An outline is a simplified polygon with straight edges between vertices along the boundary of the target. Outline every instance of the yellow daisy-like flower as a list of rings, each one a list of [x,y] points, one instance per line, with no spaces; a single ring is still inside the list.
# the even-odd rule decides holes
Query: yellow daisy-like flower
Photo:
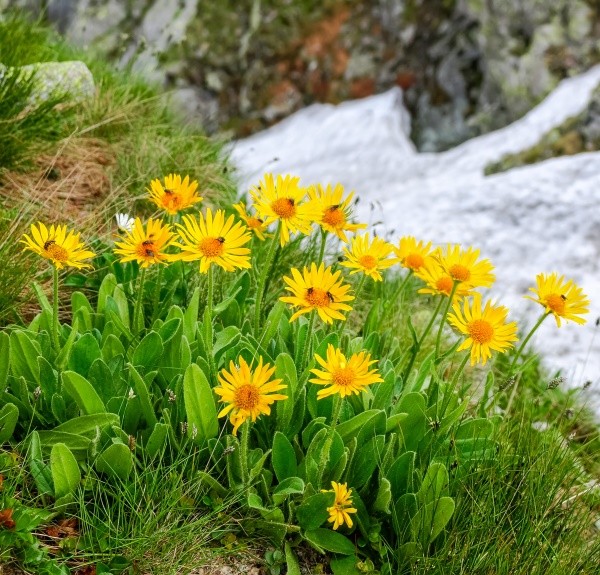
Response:
[[[315,187],[310,187],[308,191],[308,195],[310,199],[316,202],[319,207],[320,215],[316,221],[325,231],[335,234],[343,241],[348,243],[348,238],[345,232],[356,232],[357,230],[366,228],[368,224],[353,223],[350,221],[351,215],[351,203],[355,192],[350,192],[346,198],[343,198],[344,193],[344,189],[342,185],[338,183],[333,187],[329,183],[325,189],[320,184]]]
[[[238,204],[234,204],[233,207],[237,212],[248,228],[263,242],[268,235],[266,232],[268,225],[261,219],[255,216],[248,214],[245,203],[241,202]]]
[[[495,280],[495,275],[492,273],[494,268],[491,262],[487,259],[478,260],[480,252],[480,250],[470,247],[463,251],[460,246],[448,244],[445,249],[441,249],[437,250],[433,257],[437,259],[444,270],[452,279],[452,280],[462,284],[464,283],[473,288],[482,287],[490,287]]]
[[[232,434],[236,435],[238,429],[249,417],[254,422],[262,414],[269,415],[271,411],[270,405],[279,400],[284,400],[288,397],[277,393],[273,393],[286,388],[281,379],[271,379],[276,369],[267,363],[263,365],[263,360],[261,356],[258,365],[253,371],[243,358],[239,355],[237,367],[231,360],[229,370],[222,369],[218,376],[220,386],[214,387],[214,392],[220,396],[219,402],[228,404],[218,413],[219,418],[229,415],[234,428]]]
[[[206,213],[206,219],[201,212],[198,217],[190,216],[183,216],[183,224],[178,224],[179,239],[183,242],[174,244],[183,251],[177,256],[184,261],[191,261],[200,260],[200,273],[207,273],[212,264],[218,265],[227,271],[233,271],[237,268],[250,268],[250,249],[242,247],[251,240],[251,235],[246,227],[231,215],[226,221],[224,210],[216,210],[214,217],[210,207]]]
[[[534,288],[529,288],[537,297],[525,296],[525,297],[534,301],[545,307],[547,313],[552,313],[556,320],[557,326],[561,327],[561,319],[570,320],[582,325],[586,323],[586,319],[579,316],[589,313],[589,309],[590,301],[580,288],[570,280],[566,281],[564,275],[559,276],[556,272],[549,274],[537,274],[536,279],[537,286]]]
[[[323,369],[310,369],[315,376],[310,382],[319,385],[330,386],[318,391],[317,398],[321,399],[338,393],[342,398],[353,394],[360,394],[368,385],[383,381],[376,369],[370,369],[371,365],[375,364],[378,360],[372,360],[370,354],[364,351],[353,355],[347,360],[345,356],[340,349],[336,349],[329,343],[327,350],[326,360],[315,353],[315,358]]]
[[[493,306],[488,300],[482,310],[482,295],[475,292],[471,306],[468,297],[464,299],[462,312],[460,303],[454,303],[453,312],[448,315],[448,322],[467,337],[457,351],[471,348],[471,366],[480,361],[484,366],[491,355],[491,351],[497,351],[501,353],[514,346],[512,342],[517,341],[517,322],[506,323],[508,310],[505,306]]]
[[[157,179],[151,181],[151,189],[147,189],[151,200],[160,208],[164,210],[169,214],[173,215],[197,203],[201,202],[204,199],[196,193],[198,186],[198,181],[191,181],[188,175],[183,180],[180,174],[170,174],[164,178],[164,185]]]
[[[68,231],[66,225],[51,225],[49,229],[40,221],[36,227],[33,223],[30,227],[31,237],[25,233],[21,242],[25,244],[24,250],[32,251],[49,260],[58,269],[65,267],[73,267],[79,269],[93,267],[88,263],[82,261],[95,257],[94,253],[86,248],[85,244],[80,239],[80,233]]]
[[[335,498],[333,506],[326,508],[329,515],[328,522],[333,524],[333,530],[336,530],[345,523],[350,529],[353,525],[353,522],[350,516],[351,513],[357,513],[357,509],[352,507],[352,498],[351,500],[352,489],[348,489],[347,483],[342,484],[332,481],[331,484],[333,489],[332,490],[335,494]]]
[[[318,268],[314,262],[310,268],[304,267],[302,275],[296,267],[291,270],[292,278],[284,276],[284,281],[289,286],[285,288],[294,295],[281,297],[281,301],[301,308],[291,316],[291,322],[301,315],[316,310],[322,320],[326,323],[332,323],[334,319],[344,320],[345,316],[341,312],[353,309],[344,302],[352,301],[355,297],[348,294],[350,286],[342,282],[340,270],[332,274],[331,267],[326,268],[322,262]]]
[[[249,191],[254,201],[254,207],[267,226],[276,221],[280,221],[280,243],[283,247],[290,239],[290,234],[299,232],[310,236],[313,222],[319,218],[320,213],[317,205],[314,201],[302,202],[306,195],[306,189],[299,186],[299,178],[290,175],[282,176],[278,174],[276,178],[271,174],[264,174],[264,180]]]
[[[430,255],[432,243],[430,241],[426,244],[422,241],[418,241],[412,236],[407,236],[400,238],[398,247],[394,247],[394,252],[398,259],[398,262],[404,267],[414,272],[420,271],[424,266],[426,261]]]
[[[393,250],[393,246],[381,238],[375,236],[371,243],[369,232],[364,235],[353,237],[349,248],[344,248],[345,259],[340,265],[352,269],[351,274],[362,272],[376,281],[382,281],[382,276],[380,271],[394,265],[395,261],[389,257]]]
[[[140,218],[136,218],[133,225],[133,229],[125,234],[123,241],[115,242],[116,247],[115,254],[122,256],[119,260],[123,263],[131,261],[136,261],[142,268],[146,268],[154,264],[158,264],[170,262],[174,260],[174,256],[166,253],[165,250],[173,243],[174,235],[169,225],[165,224],[161,221],[150,218],[147,223],[145,228]]]
[[[426,287],[419,289],[417,293],[436,295],[450,296],[454,283],[452,278],[435,259],[428,257],[419,271],[414,273],[417,277],[426,283]],[[459,283],[456,288],[454,297],[454,301],[459,298],[470,295],[472,291],[468,284],[463,283]]]

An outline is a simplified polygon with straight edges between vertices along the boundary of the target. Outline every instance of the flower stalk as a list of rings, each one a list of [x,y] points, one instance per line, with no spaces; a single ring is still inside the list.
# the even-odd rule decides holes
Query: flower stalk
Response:
[[[439,327],[436,340],[435,353],[436,360],[439,356],[439,351],[441,342],[441,338],[444,326],[458,286],[460,282],[454,280],[452,289],[448,298],[448,301],[445,307]]]
[[[279,223],[277,229],[271,240],[267,255],[266,260],[259,276],[257,287],[255,305],[255,309],[254,328],[255,334],[259,334],[262,308],[262,302],[264,295],[265,286],[269,272],[272,266],[279,240],[280,225]]]
[[[58,301],[59,295],[58,291],[59,277],[58,268],[55,266],[53,266],[53,323],[52,334],[54,347],[57,352],[60,350],[59,331]]]

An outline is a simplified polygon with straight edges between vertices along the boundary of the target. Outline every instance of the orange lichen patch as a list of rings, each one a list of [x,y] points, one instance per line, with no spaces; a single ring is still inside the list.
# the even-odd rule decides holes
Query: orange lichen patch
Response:
[[[313,26],[313,32],[303,40],[303,52],[305,56],[312,59],[326,57],[330,52],[332,45],[337,41],[341,34],[343,25],[348,19],[351,14],[347,6],[335,11],[331,16],[330,16]]]
[[[91,215],[111,195],[110,169],[116,162],[115,154],[105,142],[92,138],[76,138],[68,142],[54,155],[40,155],[35,161],[35,169],[25,172],[8,171],[3,176],[0,194],[7,205],[19,206],[26,202],[34,207],[38,206],[44,209],[46,222],[67,218],[72,222],[81,222]]]

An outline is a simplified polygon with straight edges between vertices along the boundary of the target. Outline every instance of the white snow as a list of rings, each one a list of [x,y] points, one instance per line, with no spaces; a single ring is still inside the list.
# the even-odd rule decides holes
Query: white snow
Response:
[[[536,143],[545,132],[584,110],[593,89],[600,83],[600,65],[579,76],[563,81],[551,95],[520,120],[500,130],[473,139],[445,153],[419,154],[409,139],[410,117],[403,105],[401,90],[394,89],[380,95],[338,105],[312,105],[269,129],[234,144],[230,159],[238,167],[241,190],[258,181],[265,171],[299,175],[303,184],[339,182],[360,196],[357,218],[379,226],[380,234],[391,232],[391,240],[409,234],[439,244],[449,242],[477,246],[496,266],[497,280],[493,293],[513,310],[513,317],[531,324],[538,318],[540,307],[522,297],[535,282],[536,273],[557,271],[578,282],[593,301],[586,326],[572,324],[559,328],[549,317],[533,341],[551,368],[560,369],[571,386],[576,387],[591,379],[595,406],[600,414],[600,334],[595,323],[600,314],[600,152],[558,158],[488,177],[482,173],[485,166],[507,154],[521,151]]]

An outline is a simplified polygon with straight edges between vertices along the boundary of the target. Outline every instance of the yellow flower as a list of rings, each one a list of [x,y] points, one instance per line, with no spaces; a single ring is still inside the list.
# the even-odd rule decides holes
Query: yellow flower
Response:
[[[39,221],[36,227],[33,223],[30,227],[31,237],[24,233],[21,243],[25,244],[24,250],[30,250],[47,259],[58,269],[65,267],[73,267],[79,269],[93,267],[88,263],[82,261],[96,256],[88,249],[80,239],[80,234],[72,231],[67,232],[66,225],[51,225],[49,229]]]
[[[342,484],[331,481],[332,489],[335,494],[334,505],[326,509],[329,514],[328,522],[333,523],[333,529],[336,530],[345,523],[350,529],[353,525],[353,522],[350,516],[351,513],[356,513],[357,509],[352,507],[352,498],[351,500],[352,489],[347,489],[347,483]]]
[[[353,309],[344,302],[351,301],[355,297],[348,294],[350,286],[342,283],[341,274],[339,270],[332,274],[331,267],[326,268],[322,262],[318,268],[314,262],[309,269],[304,267],[302,275],[296,267],[291,270],[292,278],[284,276],[284,280],[288,285],[287,290],[291,292],[292,296],[281,297],[279,300],[301,308],[291,316],[291,322],[301,315],[316,310],[322,320],[326,323],[332,323],[334,319],[344,320],[345,316],[341,312]]]
[[[263,242],[268,234],[266,233],[267,225],[263,220],[255,216],[253,216],[247,213],[245,202],[241,202],[238,204],[234,204],[233,207],[238,213],[249,229],[253,231],[256,236]]]
[[[442,295],[449,297],[452,291],[454,282],[451,276],[445,272],[441,265],[432,257],[428,257],[419,271],[414,274],[427,284],[426,287],[419,289],[417,293],[436,295]],[[454,301],[460,297],[464,297],[470,295],[472,291],[468,285],[464,283],[458,283],[455,292]]]
[[[344,189],[341,184],[336,184],[333,189],[329,183],[325,189],[320,184],[315,187],[310,187],[308,191],[309,198],[314,201],[319,206],[320,214],[316,221],[325,231],[336,234],[341,240],[347,243],[348,239],[345,232],[356,232],[357,230],[366,228],[367,224],[359,224],[350,222],[351,215],[351,202],[355,192],[350,192],[344,200]]]
[[[382,281],[382,276],[380,271],[394,265],[395,261],[388,257],[393,250],[393,246],[381,238],[374,237],[371,243],[369,233],[364,234],[366,235],[353,237],[349,248],[344,248],[345,261],[341,262],[342,267],[353,268],[350,274],[362,272],[376,281]]]
[[[490,301],[486,302],[485,306],[482,310],[482,299],[481,294],[475,292],[471,306],[467,297],[463,300],[463,312],[458,302],[453,305],[453,313],[448,314],[448,322],[468,338],[458,347],[458,351],[471,348],[471,365],[480,361],[484,366],[491,355],[491,351],[497,351],[503,353],[508,349],[513,346],[513,342],[517,341],[517,322],[506,323],[508,310],[505,306],[493,306]]]
[[[264,180],[249,191],[254,201],[254,207],[261,218],[265,220],[266,226],[279,220],[280,224],[280,243],[282,247],[290,240],[290,233],[300,232],[310,236],[313,222],[320,216],[318,207],[314,201],[302,202],[306,195],[306,189],[299,186],[299,177],[277,175],[276,181],[272,174],[265,174]]]
[[[547,313],[552,313],[556,320],[557,326],[561,327],[561,319],[570,320],[582,325],[586,323],[585,319],[579,316],[589,313],[590,300],[588,298],[578,286],[574,284],[572,280],[565,281],[564,275],[560,276],[555,272],[548,275],[543,273],[536,276],[537,288],[528,288],[538,297],[524,296],[534,301],[545,307]]]
[[[123,263],[131,261],[137,261],[143,269],[153,264],[167,263],[173,261],[174,257],[164,252],[172,243],[174,239],[174,235],[169,225],[163,223],[159,220],[149,219],[145,228],[140,219],[136,217],[132,231],[126,232],[123,241],[114,243],[117,247],[114,251],[116,254],[121,255],[120,261]]]
[[[178,224],[178,231],[181,244],[177,243],[175,245],[182,250],[179,259],[186,261],[200,260],[200,273],[207,273],[212,263],[218,265],[227,271],[233,271],[237,268],[250,268],[250,249],[242,247],[251,240],[251,235],[246,227],[239,221],[234,223],[235,219],[232,214],[226,221],[224,210],[216,210],[214,217],[210,207],[206,213],[206,218],[200,213],[198,217],[190,216],[183,216],[183,225]]]
[[[177,174],[170,174],[164,178],[164,188],[159,179],[151,180],[151,189],[147,189],[150,195],[150,199],[160,208],[164,210],[169,214],[173,215],[203,200],[196,192],[198,185],[197,181],[191,181],[188,175],[182,180],[181,176]]]
[[[375,364],[378,360],[372,360],[370,354],[363,351],[352,355],[347,361],[345,356],[340,349],[336,349],[329,343],[326,360],[315,353],[315,358],[324,370],[310,369],[316,377],[310,380],[313,384],[328,386],[317,393],[317,398],[320,399],[338,393],[342,398],[353,394],[360,394],[368,385],[383,381],[376,369],[370,369],[371,365]]]
[[[426,244],[422,241],[418,241],[411,235],[400,238],[398,247],[394,247],[394,252],[397,257],[400,264],[404,267],[414,272],[420,271],[423,267],[427,259],[430,255],[431,249],[431,241]]]
[[[229,414],[231,422],[234,426],[233,431],[234,436],[239,428],[249,417],[254,422],[262,414],[269,415],[271,411],[270,405],[279,400],[286,400],[287,396],[275,393],[287,387],[281,384],[282,379],[271,379],[276,367],[272,367],[267,363],[263,365],[263,360],[261,356],[258,365],[253,371],[243,358],[239,355],[237,367],[231,360],[229,370],[222,369],[218,376],[220,386],[214,387],[214,392],[221,397],[219,401],[227,404],[218,415],[219,419]]]
[[[483,259],[478,261],[480,250],[476,250],[471,247],[464,250],[458,245],[452,245],[448,244],[445,249],[441,249],[437,250],[433,257],[437,259],[444,270],[455,281],[461,284],[465,284],[472,288],[483,287],[490,287],[495,280],[495,275],[492,273],[494,268],[489,260]]]

